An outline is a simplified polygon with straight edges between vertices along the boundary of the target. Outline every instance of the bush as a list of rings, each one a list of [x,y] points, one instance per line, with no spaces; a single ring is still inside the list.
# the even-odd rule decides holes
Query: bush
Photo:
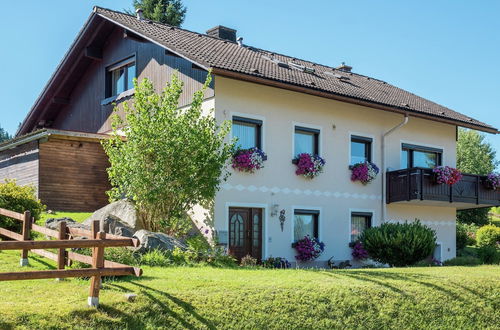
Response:
[[[257,259],[256,259],[249,255],[245,255],[247,256],[243,257],[240,263],[241,266],[246,267],[253,267],[257,265]]]
[[[276,257],[270,257],[267,259],[262,261],[262,266],[265,268],[271,268],[286,269],[291,268],[291,264],[286,258]]]
[[[456,230],[456,250],[460,250],[464,249],[467,245],[469,239],[466,227],[459,223],[457,223]]]
[[[143,254],[140,258],[140,263],[141,265],[145,265],[153,267],[165,267],[170,266],[174,263],[169,255],[170,254],[159,250],[153,250]]]
[[[32,216],[36,220],[40,219],[40,215],[44,211],[45,207],[36,196],[36,188],[33,186],[21,186],[17,185],[15,180],[5,180],[5,182],[0,184],[0,208],[6,209],[20,213],[24,213],[26,211],[30,211]],[[21,226],[20,222],[14,220],[0,215],[0,227],[6,228],[12,230],[19,230]]]
[[[442,264],[445,266],[474,266],[479,265],[481,264],[481,260],[475,257],[469,256],[463,256],[461,257],[457,257],[447,260]]]
[[[499,250],[495,247],[487,245],[481,247],[477,249],[477,254],[482,263],[487,264],[498,264],[500,261],[500,254]]]
[[[366,229],[360,236],[360,240],[370,256],[373,260],[393,266],[405,266],[412,265],[426,258],[432,254],[436,245],[436,236],[435,231],[423,225],[418,220],[411,223],[384,223],[380,226]]]
[[[476,236],[477,244],[479,247],[488,246],[496,247],[499,244],[500,240],[500,227],[499,227],[492,225],[487,225],[478,229]]]

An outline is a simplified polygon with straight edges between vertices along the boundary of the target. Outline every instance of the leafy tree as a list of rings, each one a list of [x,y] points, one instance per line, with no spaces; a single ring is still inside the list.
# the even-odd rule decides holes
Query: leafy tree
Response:
[[[1,127],[0,128],[0,142],[2,142],[8,140],[12,138],[6,130]]]
[[[182,83],[175,74],[161,93],[156,93],[153,84],[146,78],[139,84],[134,80],[135,93],[132,105],[124,104],[125,120],[115,114],[113,121],[113,134],[111,139],[104,141],[103,145],[111,164],[108,173],[113,187],[108,193],[112,199],[127,197],[134,201],[139,212],[139,216],[149,230],[157,231],[161,230],[173,235],[182,236],[193,225],[185,213],[196,205],[207,205],[212,202],[222,180],[228,178],[227,164],[234,148],[234,143],[229,143],[225,140],[230,128],[230,122],[226,121],[219,125],[216,121],[212,111],[201,111],[204,92],[212,79],[209,74],[203,88],[195,93],[190,108],[181,110],[178,103],[182,92]]]
[[[485,135],[473,130],[460,129],[458,133],[457,150],[457,168],[463,172],[475,174],[486,175],[494,171],[499,163],[495,160],[496,153],[491,144],[485,141]],[[480,225],[488,223],[488,216],[489,208],[484,208],[482,209],[476,209],[460,211],[457,212],[457,221],[464,223],[474,223]]]
[[[187,9],[183,4],[181,0],[133,0],[134,11],[128,10],[126,11],[128,14],[135,15],[135,10],[139,8],[143,10],[144,17],[148,19],[162,23],[167,24],[174,26],[181,26],[184,20]]]

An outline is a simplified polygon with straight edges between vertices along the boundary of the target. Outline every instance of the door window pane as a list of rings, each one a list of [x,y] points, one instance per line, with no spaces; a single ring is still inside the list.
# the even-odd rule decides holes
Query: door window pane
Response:
[[[437,154],[433,153],[418,151],[414,150],[416,151],[413,151],[413,167],[418,167],[433,168],[437,166]]]
[[[248,123],[237,121],[233,121],[232,131],[233,133],[233,137],[237,138],[237,148],[244,149],[249,149],[255,147],[259,147],[257,144],[257,135],[258,133],[257,124]]]
[[[253,217],[253,247],[258,247],[260,244],[260,216],[257,214],[256,213]]]
[[[371,226],[371,217],[370,215],[366,215],[352,214],[351,217],[351,241],[353,242],[357,240],[363,231]]]
[[[244,242],[244,223],[243,219],[241,215],[236,213],[231,217],[230,222],[230,245],[233,246],[242,247]]]

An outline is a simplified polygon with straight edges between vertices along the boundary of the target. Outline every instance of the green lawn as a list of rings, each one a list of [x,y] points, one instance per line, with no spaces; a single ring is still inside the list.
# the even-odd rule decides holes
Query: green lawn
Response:
[[[105,282],[99,310],[87,308],[88,281],[74,279],[58,282],[51,280],[0,282],[0,329],[18,328],[100,328],[104,329],[201,328],[271,328],[278,329],[309,328],[338,329],[343,328],[452,329],[498,329],[500,325],[500,266],[482,266],[478,267],[442,267],[322,271],[310,270],[220,269],[205,267],[144,268],[144,277],[137,279],[132,277]],[[18,271],[18,251],[0,252],[0,271]],[[52,264],[41,258],[31,258],[32,268],[46,268]],[[136,302],[126,302],[123,294],[128,292],[138,293]]]
[[[65,217],[70,218],[76,221],[81,223],[92,215],[92,213],[84,212],[66,212],[54,211],[54,213],[50,214],[43,212],[39,221],[40,223],[44,223],[47,219],[52,218],[63,218]]]

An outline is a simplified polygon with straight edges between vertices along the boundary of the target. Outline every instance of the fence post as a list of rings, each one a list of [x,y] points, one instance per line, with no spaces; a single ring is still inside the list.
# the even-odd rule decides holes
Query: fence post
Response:
[[[58,269],[65,269],[66,262],[67,258],[67,254],[65,249],[61,247],[58,251],[58,255],[57,259]],[[61,240],[66,240],[68,235],[67,234],[67,225],[65,221],[63,221],[59,223],[59,234],[58,239]],[[56,279],[59,280],[61,279]]]
[[[88,301],[88,305],[91,307],[98,307],[99,303],[99,294],[101,283],[101,276],[95,276],[91,277],[90,287]],[[104,267],[104,247],[93,247],[92,250],[92,268],[96,268],[96,269]],[[94,239],[105,239],[107,235],[103,232],[99,232],[99,221],[94,221],[92,224],[92,235]]]
[[[30,240],[31,221],[32,221],[31,215],[30,211],[25,211],[24,214],[22,224],[22,231],[23,241],[27,241]],[[29,263],[28,258],[28,254],[29,250],[22,250],[21,254],[20,265],[22,267],[27,266]]]

